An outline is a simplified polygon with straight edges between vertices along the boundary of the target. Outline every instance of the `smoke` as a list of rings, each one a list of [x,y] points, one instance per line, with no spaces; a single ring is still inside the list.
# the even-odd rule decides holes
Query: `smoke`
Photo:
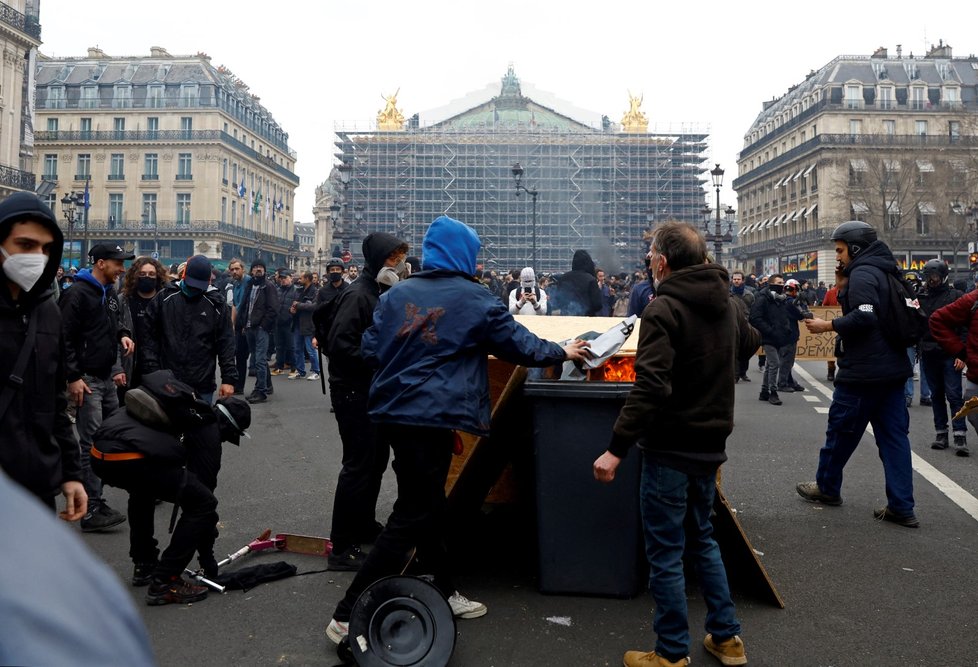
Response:
[[[606,276],[613,274],[619,274],[622,270],[622,265],[618,251],[609,239],[602,237],[597,237],[593,239],[594,248],[589,252],[597,267],[605,271]]]

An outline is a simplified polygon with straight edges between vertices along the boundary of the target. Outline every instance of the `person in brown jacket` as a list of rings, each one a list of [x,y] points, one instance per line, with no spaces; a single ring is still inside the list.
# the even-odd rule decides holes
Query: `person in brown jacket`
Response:
[[[700,232],[688,224],[673,222],[660,226],[653,239],[650,256],[657,297],[643,311],[635,365],[636,381],[614,426],[610,447],[592,465],[597,480],[610,483],[620,462],[635,442],[642,451],[641,504],[647,551],[651,568],[650,587],[655,603],[654,629],[658,637],[654,652],[627,651],[624,656],[624,667],[673,667],[687,664],[690,643],[683,565],[684,553],[696,565],[707,606],[705,648],[726,664],[746,664],[744,646],[719,549],[712,535],[711,515],[718,467],[726,460],[725,443],[733,428],[734,390],[738,354],[751,354],[760,344],[760,335],[731,303],[728,273],[722,266],[708,262],[705,240]]]

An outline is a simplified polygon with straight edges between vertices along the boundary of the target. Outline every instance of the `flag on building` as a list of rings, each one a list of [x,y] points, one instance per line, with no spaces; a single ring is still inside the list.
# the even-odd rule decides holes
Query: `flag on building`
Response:
[[[245,181],[244,177],[243,177],[240,185],[237,190],[239,197],[244,197],[247,191],[245,185]]]
[[[86,209],[90,208],[89,179],[86,179],[83,203],[84,201],[84,208]]]
[[[256,214],[260,212],[262,197],[261,191],[260,190],[255,194],[252,206],[252,212]]]

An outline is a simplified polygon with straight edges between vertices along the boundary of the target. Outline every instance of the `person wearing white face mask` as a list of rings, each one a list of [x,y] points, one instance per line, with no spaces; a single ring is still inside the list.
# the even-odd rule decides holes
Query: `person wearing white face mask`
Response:
[[[83,486],[78,444],[68,419],[63,352],[60,343],[61,313],[56,302],[53,281],[62,259],[63,237],[54,214],[35,194],[25,192],[12,195],[0,202],[0,378],[21,378],[19,383],[6,383],[0,394],[0,469],[54,510],[58,493],[65,495],[66,505],[60,516],[68,521],[77,521],[85,515],[88,499]]]

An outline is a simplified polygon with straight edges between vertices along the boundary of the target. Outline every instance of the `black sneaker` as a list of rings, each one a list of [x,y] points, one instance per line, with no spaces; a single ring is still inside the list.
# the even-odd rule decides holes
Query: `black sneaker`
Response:
[[[94,506],[90,506],[89,511],[81,520],[81,530],[84,532],[97,532],[107,530],[126,522],[126,516],[111,508],[105,502],[100,502]]]
[[[967,445],[966,436],[955,434],[953,441],[955,454],[962,457],[966,457],[970,456],[970,451]]]
[[[786,385],[781,385],[783,386],[778,386],[778,391],[781,392],[789,393],[793,393],[794,389],[790,386]]]
[[[935,439],[931,444],[931,449],[939,450],[943,450],[949,448],[949,440],[947,432],[940,432],[936,434]]]
[[[147,590],[146,597],[147,605],[156,606],[174,603],[179,604],[186,604],[204,600],[207,596],[208,590],[206,586],[197,585],[179,576],[173,576],[169,580],[161,581],[154,579]]]
[[[268,400],[266,395],[260,392],[255,391],[250,395],[246,399],[249,404],[253,404],[266,402]]]
[[[832,506],[838,506],[843,504],[843,499],[839,496],[833,496],[823,493],[816,482],[805,482],[796,485],[796,490],[799,495],[808,502],[819,503]]]
[[[767,388],[763,388],[760,392],[759,397],[758,397],[760,401],[769,401],[770,395],[770,394]]]
[[[779,397],[777,390],[772,392],[770,392],[768,402],[773,405],[778,406],[782,405],[782,401]]]
[[[912,513],[908,515],[897,515],[891,511],[888,507],[884,507],[878,510],[874,510],[873,515],[878,520],[891,522],[907,528],[919,528],[919,521],[916,516]]]
[[[747,382],[751,382],[751,379],[745,374],[739,377],[740,381]]]
[[[805,391],[805,387],[799,384],[796,384],[792,386],[792,387],[795,392],[801,392]]]
[[[358,571],[361,567],[366,557],[358,546],[352,546],[339,553],[331,553],[328,557],[328,565],[327,569],[331,571]]]
[[[131,581],[132,586],[137,587],[145,586],[151,584],[153,572],[157,566],[157,561],[142,563],[135,563],[133,569],[133,573]]]

